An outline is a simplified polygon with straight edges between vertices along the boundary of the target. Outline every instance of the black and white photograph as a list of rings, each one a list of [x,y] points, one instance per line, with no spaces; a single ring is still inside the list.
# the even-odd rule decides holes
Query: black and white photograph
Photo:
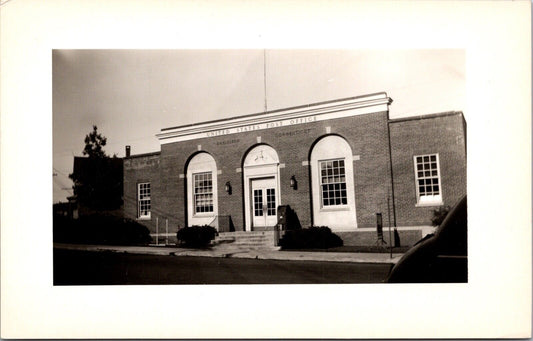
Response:
[[[531,338],[532,273],[531,174],[531,1],[473,1],[238,1],[0,0],[0,276],[0,337],[8,339],[344,339]]]
[[[99,284],[287,284],[417,282],[467,282],[466,141],[464,50],[255,50],[53,50],[54,232],[54,285]]]

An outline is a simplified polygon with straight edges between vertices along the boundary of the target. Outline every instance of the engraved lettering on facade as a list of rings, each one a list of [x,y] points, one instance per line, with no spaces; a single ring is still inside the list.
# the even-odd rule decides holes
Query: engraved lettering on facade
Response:
[[[255,124],[232,128],[217,130],[206,132],[206,137],[213,137],[220,136],[237,133],[248,132],[265,129],[278,128],[286,126],[293,125],[315,122],[317,120],[315,116],[307,116],[309,117],[304,117],[287,120],[283,120],[266,123],[259,124]],[[220,142],[224,144],[230,144],[226,143]],[[284,136],[283,134],[279,136]]]
[[[216,145],[226,145],[230,144],[239,143],[240,141],[240,139],[232,139],[230,140],[220,141],[216,142]]]

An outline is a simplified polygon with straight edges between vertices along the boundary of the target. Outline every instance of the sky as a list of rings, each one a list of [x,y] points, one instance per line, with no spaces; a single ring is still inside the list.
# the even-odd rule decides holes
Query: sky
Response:
[[[449,111],[464,111],[466,102],[465,73],[465,51],[460,49],[405,50],[53,50],[52,59],[53,125],[53,202],[66,201],[67,196],[72,195],[72,183],[67,175],[72,172],[73,156],[82,156],[84,138],[96,124],[99,132],[108,138],[104,149],[108,155],[124,156],[125,145],[131,145],[132,154],[160,151],[159,143],[155,135],[163,128],[260,112],[271,110],[385,91],[393,100],[389,114],[391,118],[395,118]]]

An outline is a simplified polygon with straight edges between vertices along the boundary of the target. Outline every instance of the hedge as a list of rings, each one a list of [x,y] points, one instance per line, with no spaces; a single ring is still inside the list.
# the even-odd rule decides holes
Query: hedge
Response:
[[[334,247],[342,246],[343,242],[341,238],[332,232],[330,228],[325,226],[318,227],[313,227],[297,230],[286,231],[284,235],[280,240],[280,246],[284,249],[324,249]]]
[[[215,237],[217,233],[216,229],[208,225],[199,226],[195,225],[194,226],[186,227],[178,230],[177,234],[177,238],[179,242],[186,246],[195,248],[208,246]]]
[[[148,229],[144,226],[133,220],[109,215],[92,215],[79,218],[75,220],[60,216],[54,217],[53,224],[53,238],[55,242],[93,244],[122,245],[145,245],[151,243],[151,237]]]
[[[433,210],[433,216],[431,220],[433,226],[439,226],[443,222],[450,210],[450,206],[441,206]]]

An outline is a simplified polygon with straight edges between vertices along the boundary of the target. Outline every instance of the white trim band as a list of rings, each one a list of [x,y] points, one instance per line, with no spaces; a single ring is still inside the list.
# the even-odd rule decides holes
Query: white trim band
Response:
[[[376,94],[354,98],[290,109],[269,113],[263,113],[242,117],[238,117],[216,122],[209,122],[174,128],[166,130],[162,130],[157,136],[161,144],[165,144],[202,138],[221,136],[245,132],[262,130],[266,129],[282,127],[346,117],[384,111],[388,111],[388,106],[392,101],[385,92]]]

